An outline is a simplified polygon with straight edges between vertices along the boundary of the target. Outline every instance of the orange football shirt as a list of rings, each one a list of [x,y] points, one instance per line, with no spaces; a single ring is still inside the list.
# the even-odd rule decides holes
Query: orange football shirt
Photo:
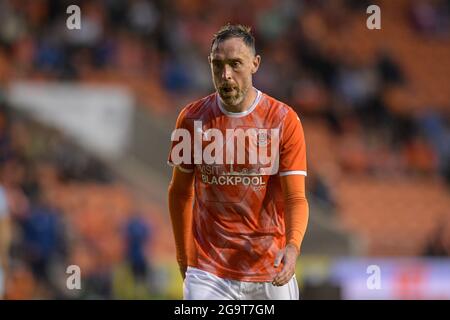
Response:
[[[224,110],[217,92],[188,105],[181,111],[176,124],[176,129],[186,129],[192,137],[190,154],[183,157],[185,164],[173,160],[172,151],[181,140],[172,142],[172,146],[168,161],[169,165],[177,165],[182,171],[195,173],[194,183],[195,195],[193,211],[193,234],[196,256],[189,258],[189,265],[213,273],[220,277],[245,281],[271,281],[277,272],[273,265],[276,254],[286,245],[283,199],[279,177],[284,175],[295,174],[306,175],[306,148],[302,124],[296,113],[287,105],[257,90],[257,96],[250,108],[240,113],[231,113]],[[234,155],[229,162],[226,156],[230,142],[226,134],[227,129],[257,129],[257,144],[271,150],[272,140],[278,144],[279,163],[270,170],[261,170],[265,166],[250,161],[249,153],[256,149],[249,149],[250,141],[245,145],[246,154],[244,163],[238,160],[238,141],[234,141]],[[224,164],[209,164],[203,159],[195,161],[195,148],[193,138],[196,132],[203,138],[211,128],[219,129],[223,134],[222,157]],[[201,140],[201,152],[215,139],[211,138]],[[274,131],[278,133],[279,138],[275,139]]]

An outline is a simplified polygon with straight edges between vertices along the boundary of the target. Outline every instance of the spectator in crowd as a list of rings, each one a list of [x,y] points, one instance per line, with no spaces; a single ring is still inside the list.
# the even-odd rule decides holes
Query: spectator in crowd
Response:
[[[23,226],[25,249],[27,253],[27,258],[30,263],[35,278],[46,284],[52,284],[51,268],[56,259],[61,259],[61,256],[64,252],[64,229],[61,220],[61,213],[51,206],[46,198],[45,193],[41,193],[33,200],[29,213],[26,217]]]
[[[148,259],[147,250],[151,240],[151,229],[146,220],[144,220],[143,214],[139,212],[134,212],[129,219],[126,224],[126,258],[131,268],[133,275],[135,287],[140,283],[147,285],[150,285],[152,280],[151,277],[152,272],[151,268],[151,264]]]

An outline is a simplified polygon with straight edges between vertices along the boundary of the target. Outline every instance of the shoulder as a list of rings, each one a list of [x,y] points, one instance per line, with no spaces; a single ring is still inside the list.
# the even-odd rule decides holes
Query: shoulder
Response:
[[[206,110],[210,110],[211,105],[216,102],[215,101],[216,98],[214,93],[188,104],[180,111],[179,115],[179,119],[194,119],[198,118],[205,113]]]
[[[292,107],[285,103],[263,92],[262,96],[263,100],[261,104],[263,111],[270,115],[270,116],[278,118],[280,122],[288,121],[293,120],[300,120],[300,118],[296,111]]]

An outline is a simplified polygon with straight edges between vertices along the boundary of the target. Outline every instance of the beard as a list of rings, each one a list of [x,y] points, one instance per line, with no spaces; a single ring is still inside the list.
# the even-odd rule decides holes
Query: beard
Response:
[[[223,103],[229,106],[236,106],[240,104],[244,99],[248,91],[248,88],[241,89],[238,87],[239,86],[226,84],[226,85],[219,86],[217,90],[221,99]]]

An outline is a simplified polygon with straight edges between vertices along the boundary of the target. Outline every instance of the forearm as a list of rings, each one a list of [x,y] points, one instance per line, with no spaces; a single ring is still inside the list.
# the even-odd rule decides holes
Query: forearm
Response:
[[[300,252],[301,245],[306,231],[309,217],[309,207],[305,193],[305,177],[293,175],[291,176],[282,177],[282,186],[284,198],[284,205],[285,211],[284,215],[286,238],[286,244],[292,244]]]
[[[293,194],[285,200],[285,216],[286,238],[286,244],[293,244],[300,253],[300,248],[306,231],[309,215],[309,208],[308,203],[306,198],[298,195]]]
[[[174,170],[174,176],[168,190],[168,195],[169,209],[176,247],[177,260],[180,266],[187,266],[192,246],[193,246],[192,230],[193,208],[194,192],[188,177]]]

